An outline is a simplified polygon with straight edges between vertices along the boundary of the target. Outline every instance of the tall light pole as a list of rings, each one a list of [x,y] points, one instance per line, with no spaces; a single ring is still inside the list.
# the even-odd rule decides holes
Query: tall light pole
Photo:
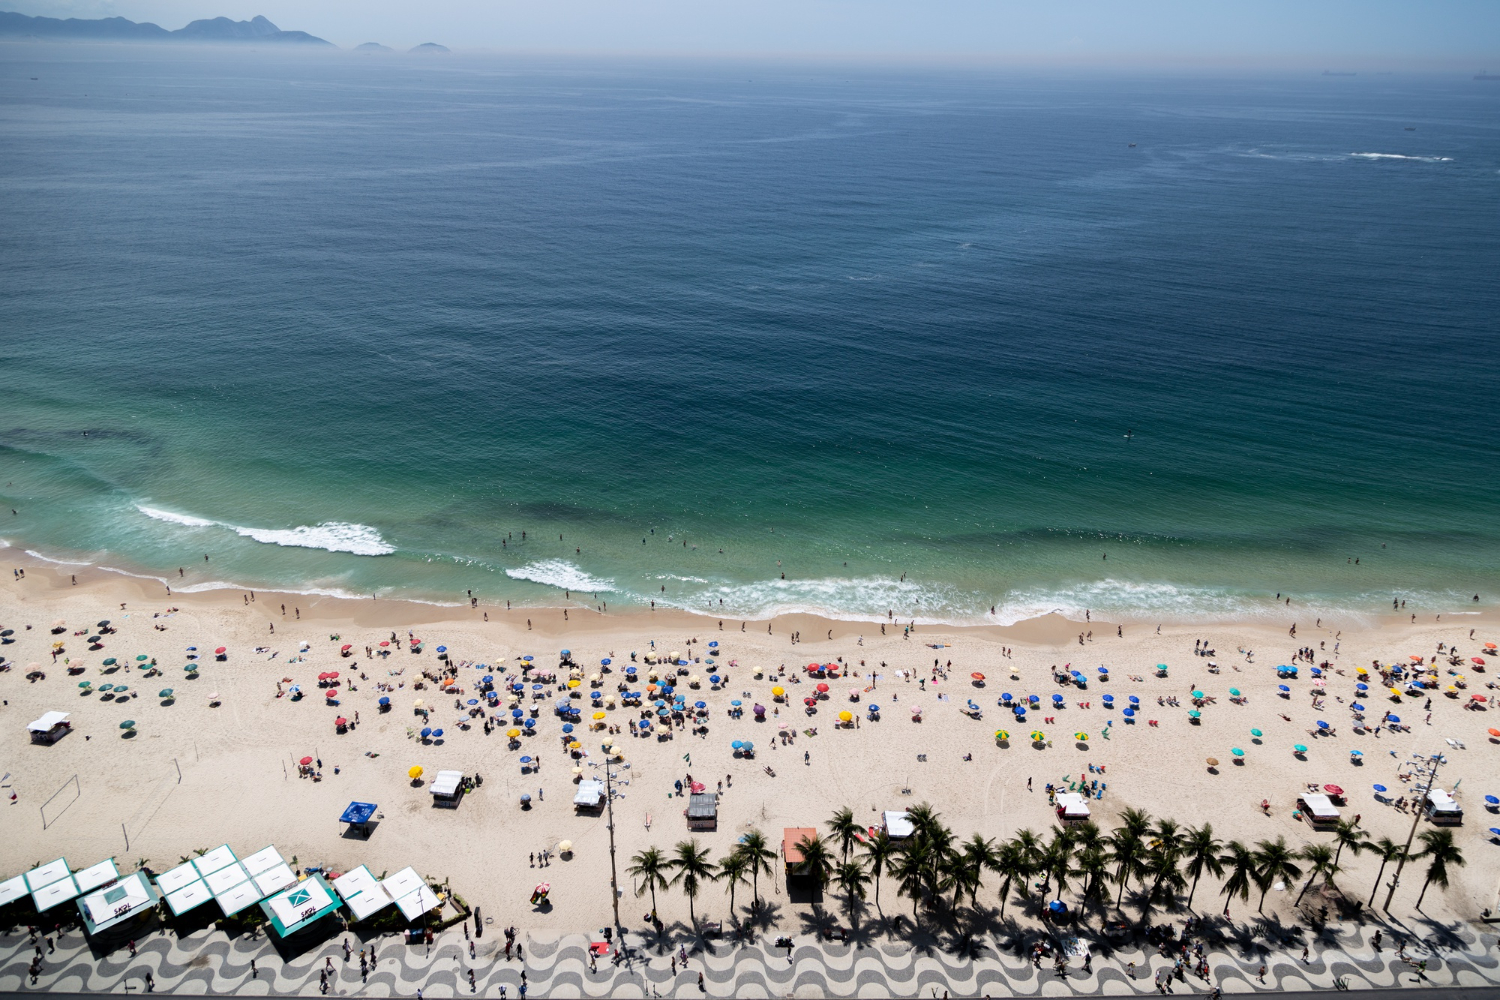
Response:
[[[611,769],[612,745],[606,751],[606,759],[603,766],[606,778],[606,803],[611,875],[612,904],[614,925],[618,939],[623,943],[623,935],[618,908],[619,895],[616,856],[615,829],[613,817],[613,774]]]
[[[1419,793],[1418,802],[1407,841],[1398,860],[1398,867],[1393,875],[1383,909],[1388,912],[1402,871],[1410,853],[1410,848],[1414,838],[1418,824],[1427,806],[1427,794],[1433,786],[1437,771],[1442,762],[1440,754],[1434,754],[1427,759],[1425,768],[1421,773],[1422,783],[1418,784],[1414,790]]]

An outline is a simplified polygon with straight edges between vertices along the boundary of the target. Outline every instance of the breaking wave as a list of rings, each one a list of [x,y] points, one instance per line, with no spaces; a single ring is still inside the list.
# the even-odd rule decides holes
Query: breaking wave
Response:
[[[580,567],[561,559],[550,559],[531,563],[517,568],[505,569],[506,575],[514,579],[533,582],[569,591],[596,592],[615,592],[615,584],[613,580],[592,577]]]
[[[343,552],[364,556],[379,556],[396,552],[395,547],[384,540],[377,529],[366,525],[344,522],[332,521],[310,526],[305,525],[287,529],[251,528],[145,506],[137,505],[136,510],[152,519],[193,528],[224,528],[261,543],[290,547],[314,548],[332,552]]]

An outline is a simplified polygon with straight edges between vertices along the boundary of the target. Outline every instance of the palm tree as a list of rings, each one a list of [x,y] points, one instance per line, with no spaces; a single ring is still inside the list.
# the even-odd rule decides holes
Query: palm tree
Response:
[[[1275,841],[1262,840],[1257,843],[1254,855],[1256,863],[1256,882],[1261,891],[1257,912],[1263,912],[1264,897],[1273,883],[1278,880],[1289,882],[1296,880],[1301,874],[1301,868],[1295,861],[1297,854],[1287,845],[1283,836],[1278,836]]]
[[[897,853],[890,866],[890,874],[898,883],[898,895],[907,896],[913,900],[913,922],[919,924],[918,908],[929,881],[929,865],[926,853],[919,844],[912,842]]]
[[[1040,862],[1040,870],[1044,874],[1047,886],[1055,878],[1058,883],[1057,898],[1061,898],[1066,889],[1066,878],[1072,868],[1073,854],[1073,844],[1066,831],[1057,831],[1043,852]]]
[[[700,846],[696,839],[678,842],[673,856],[666,864],[677,872],[670,881],[672,885],[681,884],[689,900],[691,922],[696,929],[696,919],[694,907],[696,895],[704,881],[712,881],[718,867],[708,859],[708,849]]]
[[[859,836],[863,831],[859,824],[855,819],[851,808],[843,807],[838,810],[826,824],[829,829],[833,839],[840,849],[843,861],[847,862],[852,848],[859,840]]]
[[[797,842],[796,849],[802,854],[802,859],[795,864],[795,873],[811,876],[820,891],[827,883],[834,866],[833,855],[828,845],[821,837],[815,833],[809,837],[805,835]]]
[[[1389,862],[1398,860],[1405,851],[1404,845],[1397,844],[1388,837],[1381,837],[1376,840],[1368,843],[1368,848],[1380,856],[1381,861],[1371,898],[1368,905],[1373,907],[1383,873],[1385,868]]]
[[[1449,884],[1449,866],[1464,867],[1467,863],[1461,851],[1456,845],[1451,831],[1444,829],[1428,829],[1418,835],[1424,846],[1414,857],[1430,859],[1422,891],[1415,906],[1419,912],[1428,887],[1435,882],[1445,890]]]
[[[1337,846],[1333,861],[1337,867],[1343,849],[1348,848],[1353,856],[1357,856],[1362,852],[1372,846],[1364,836],[1357,819],[1338,821],[1334,833],[1335,842]]]
[[[1183,842],[1183,855],[1186,860],[1183,872],[1193,879],[1187,903],[1190,910],[1198,882],[1205,870],[1217,877],[1223,877],[1223,866],[1220,855],[1223,845],[1214,837],[1211,823],[1204,823],[1201,827],[1190,828]]]
[[[750,865],[749,857],[741,851],[733,850],[719,863],[718,872],[713,881],[727,882],[729,890],[731,919],[736,919],[734,900],[736,885],[746,881]]]
[[[1003,921],[1005,907],[1012,884],[1018,882],[1025,887],[1033,871],[1031,854],[1028,844],[1035,841],[1035,835],[1028,830],[1023,830],[1016,838],[1006,842],[998,850],[993,869],[1000,878],[1001,917]]]
[[[1077,852],[1077,863],[1073,873],[1083,879],[1082,898],[1087,901],[1107,904],[1108,889],[1107,891],[1109,857],[1105,848],[1100,845],[1088,845],[1080,848]]]
[[[1151,882],[1146,899],[1151,902],[1169,901],[1173,899],[1187,886],[1187,882],[1179,866],[1180,857],[1177,851],[1159,846],[1148,854],[1143,863],[1142,872],[1143,885],[1148,876]]]
[[[854,902],[856,898],[862,900],[866,898],[865,886],[871,881],[863,865],[857,861],[845,861],[837,866],[833,874],[833,878],[845,895],[852,927],[856,924]]]
[[[665,874],[669,869],[668,861],[658,848],[650,847],[633,856],[627,872],[631,877],[643,880],[636,894],[640,896],[650,889],[653,915],[657,910],[655,893],[658,888],[665,889],[670,886]]]
[[[1228,869],[1229,874],[1220,892],[1227,897],[1223,914],[1228,916],[1232,900],[1236,894],[1244,901],[1248,900],[1251,885],[1255,882],[1257,866],[1255,855],[1242,843],[1234,839],[1226,845],[1226,853],[1219,858],[1221,866]]]
[[[1300,857],[1309,863],[1309,876],[1293,906],[1300,906],[1303,898],[1310,887],[1320,874],[1325,876],[1325,885],[1332,880],[1333,875],[1337,869],[1336,852],[1326,844],[1310,844],[1302,850]]]
[[[1119,895],[1116,905],[1120,906],[1129,880],[1141,873],[1146,849],[1146,845],[1140,834],[1129,825],[1114,830],[1109,839],[1111,860],[1116,866],[1115,878],[1119,885]],[[1127,815],[1134,810],[1126,810]]]
[[[879,889],[881,876],[886,872],[896,853],[897,849],[895,842],[890,839],[886,831],[881,828],[865,845],[864,862],[868,868],[875,888],[875,905],[879,909]]]
[[[755,907],[758,912],[760,905],[760,898],[758,892],[758,874],[763,871],[770,875],[773,871],[773,865],[777,857],[776,853],[769,848],[763,834],[758,829],[751,829],[733,850],[737,854],[743,855],[747,861],[747,869],[751,877]]]
[[[962,845],[960,858],[965,870],[965,886],[969,892],[971,909],[977,905],[977,893],[982,884],[984,870],[994,870],[998,855],[993,841],[986,839],[976,832]]]

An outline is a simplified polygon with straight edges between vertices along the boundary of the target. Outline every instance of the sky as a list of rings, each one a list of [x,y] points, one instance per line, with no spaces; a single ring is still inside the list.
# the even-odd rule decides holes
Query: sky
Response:
[[[454,47],[528,51],[827,56],[874,56],[917,61],[971,60],[1022,64],[1183,66],[1232,65],[1294,68],[1500,70],[1500,0],[943,0],[421,0],[0,0],[0,9],[60,17],[122,16],[176,28],[195,18],[224,15],[241,20],[262,13],[284,29],[305,30],[346,47],[372,40],[400,47],[432,40]]]

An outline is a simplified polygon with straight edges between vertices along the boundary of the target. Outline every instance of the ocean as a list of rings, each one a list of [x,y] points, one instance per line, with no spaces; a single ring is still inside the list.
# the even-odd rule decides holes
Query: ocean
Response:
[[[5,44],[0,50],[0,538],[15,551],[169,580],[176,590],[228,587],[541,606],[673,607],[734,619],[805,610],[845,619],[1008,623],[1052,610],[1150,622],[1284,615],[1286,597],[1306,613],[1451,612],[1494,605],[1500,586],[1496,451],[1500,262],[1500,86],[1462,76],[1164,75],[490,56],[407,57],[104,45]]]

